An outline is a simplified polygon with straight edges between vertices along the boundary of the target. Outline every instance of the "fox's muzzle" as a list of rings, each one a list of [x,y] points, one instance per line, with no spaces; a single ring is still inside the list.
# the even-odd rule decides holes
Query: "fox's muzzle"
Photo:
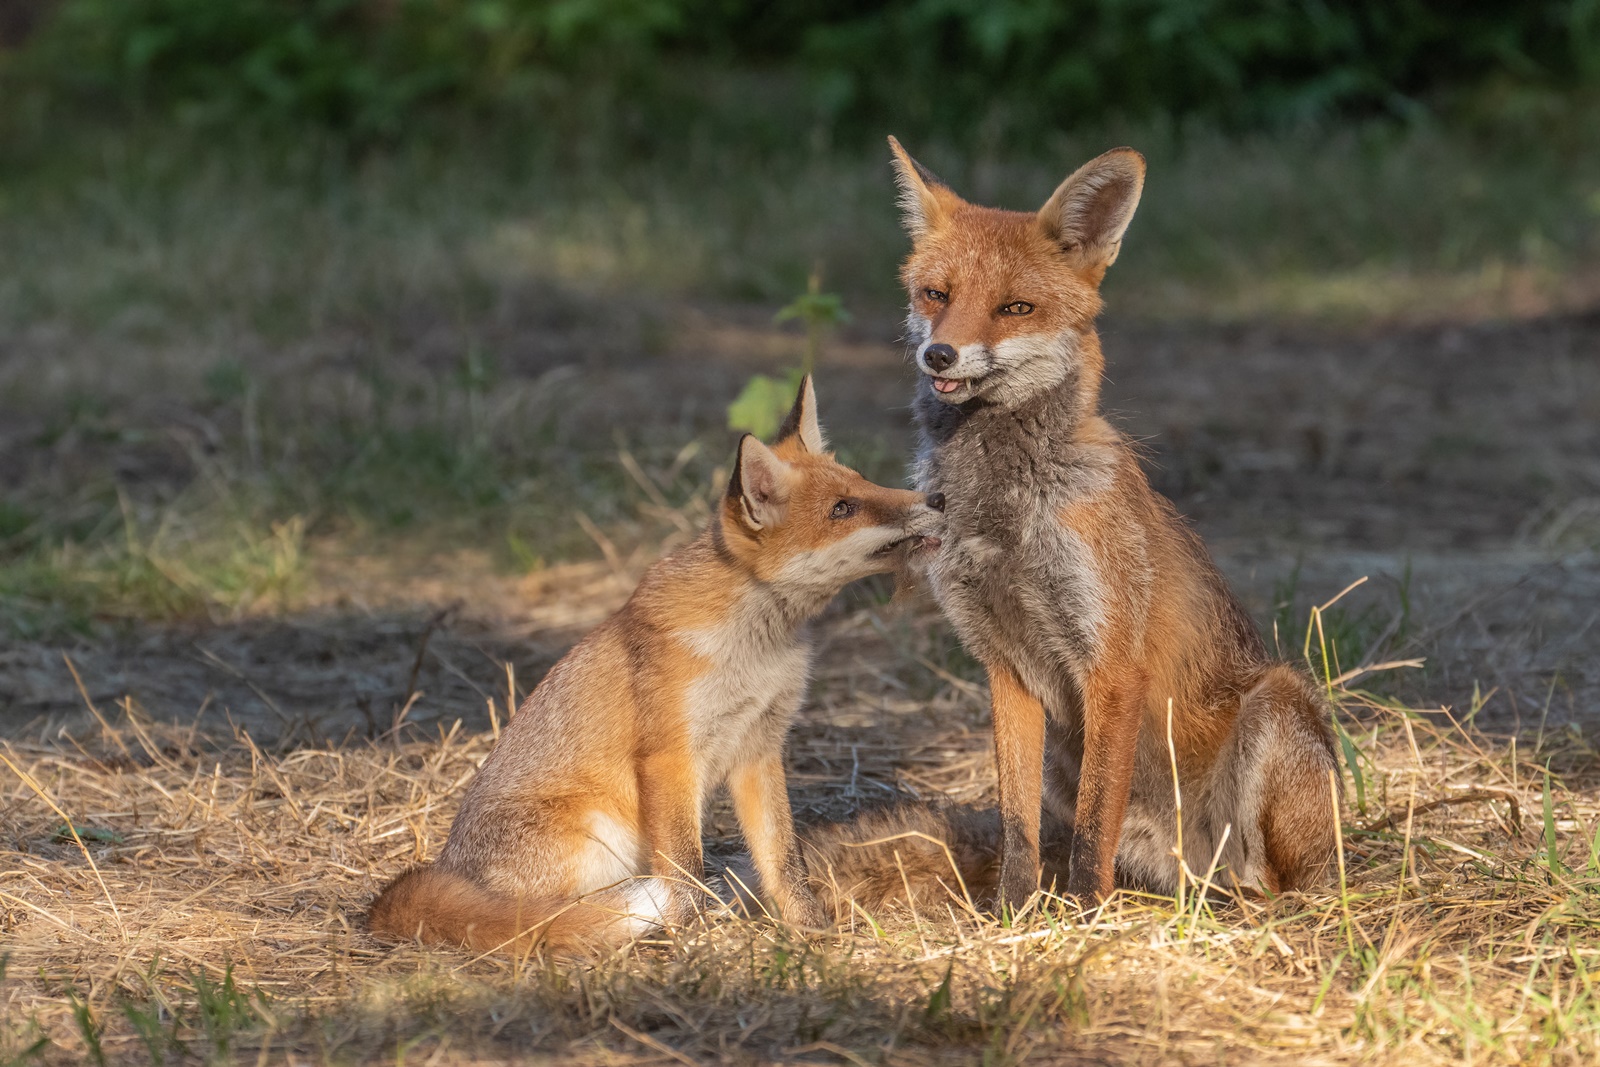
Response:
[[[933,551],[942,545],[941,536],[945,528],[945,495],[937,492],[926,495],[922,505],[914,509],[905,526],[907,535],[891,543],[891,547],[905,547],[914,552]]]
[[[992,368],[990,351],[985,345],[976,342],[958,347],[945,342],[928,342],[919,347],[915,355],[915,361],[922,372],[931,379],[935,393],[948,402],[960,402],[971,398]]]

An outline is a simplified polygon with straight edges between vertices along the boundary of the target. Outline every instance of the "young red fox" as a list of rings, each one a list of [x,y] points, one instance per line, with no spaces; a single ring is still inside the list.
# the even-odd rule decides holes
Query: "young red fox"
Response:
[[[1229,880],[1273,892],[1307,886],[1322,877],[1337,848],[1329,776],[1336,765],[1325,703],[1307,676],[1272,660],[1198,539],[1144,477],[1134,448],[1098,412],[1103,359],[1095,327],[1101,279],[1115,259],[1142,192],[1145,160],[1130,148],[1107,152],[1068,177],[1036,214],[969,205],[891,140],[905,223],[915,245],[901,272],[911,300],[905,336],[921,375],[913,408],[921,434],[917,485],[951,500],[944,548],[928,562],[931,588],[965,644],[986,667],[991,686],[1002,829],[1001,898],[1018,905],[1039,888],[1041,805],[1073,828],[1064,889],[1086,903],[1108,895],[1115,879],[1170,892],[1178,877],[1173,771],[1168,748],[1168,712],[1183,803],[1183,853],[1190,868],[1203,873],[1218,850]]]
[[[819,928],[827,919],[806,883],[787,798],[783,754],[786,733],[805,691],[811,657],[803,626],[850,581],[903,566],[909,556],[938,548],[943,499],[874,485],[827,454],[808,376],[776,443],[770,448],[745,435],[720,511],[697,541],[650,567],[627,604],[562,658],[527,698],[467,790],[437,863],[401,874],[378,895],[369,912],[370,930],[395,937],[464,945],[477,950],[547,948],[558,953],[614,940],[691,915],[702,870],[701,819],[710,792],[726,781],[761,884],[788,921]]]

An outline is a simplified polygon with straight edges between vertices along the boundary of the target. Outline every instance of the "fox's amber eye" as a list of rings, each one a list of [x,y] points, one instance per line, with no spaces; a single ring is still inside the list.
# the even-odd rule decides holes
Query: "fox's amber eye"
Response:
[[[1022,301],[1016,301],[1002,307],[999,311],[1003,314],[1012,315],[1026,315],[1031,313],[1035,309],[1032,304]]]
[[[856,501],[845,499],[841,499],[833,505],[830,515],[833,520],[841,520],[846,519],[854,515],[859,507]]]
[[[941,303],[948,303],[948,293],[936,289],[928,288],[923,291],[926,298],[931,301]]]

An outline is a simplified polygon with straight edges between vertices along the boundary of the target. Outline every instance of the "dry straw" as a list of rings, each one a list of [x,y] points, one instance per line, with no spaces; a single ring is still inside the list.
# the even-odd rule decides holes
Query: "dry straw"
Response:
[[[979,913],[955,874],[947,907],[868,915],[858,907],[840,932],[808,937],[768,920],[721,913],[581,966],[378,945],[361,930],[361,911],[383,878],[438,851],[460,791],[493,742],[490,734],[447,728],[428,738],[403,722],[383,739],[326,747],[264,748],[243,731],[218,739],[148,720],[131,700],[88,732],[4,743],[0,853],[0,1064],[16,1062],[473,1062],[547,1052],[572,1062],[990,1062],[1547,1063],[1600,1062],[1600,866],[1594,753],[1576,732],[1548,732],[1541,750],[1520,749],[1441,715],[1403,708],[1328,678],[1362,778],[1361,800],[1332,791],[1347,843],[1337,885],[1320,894],[1234,901],[1186,864],[1183,900],[1120,895],[1087,917],[1046,896],[1005,927]],[[911,626],[857,611],[836,619],[816,699],[791,748],[797,808],[806,822],[895,794],[984,803],[994,785],[978,686],[933,665]],[[712,821],[714,856],[736,845],[722,811]],[[861,697],[864,674],[887,679],[875,704]]]

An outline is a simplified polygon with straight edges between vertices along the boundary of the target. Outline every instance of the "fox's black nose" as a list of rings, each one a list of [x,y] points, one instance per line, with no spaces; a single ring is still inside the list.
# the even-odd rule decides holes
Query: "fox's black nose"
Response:
[[[937,511],[943,512],[945,509],[945,496],[942,492],[927,493],[926,502],[927,506]]]
[[[954,364],[959,357],[953,347],[947,344],[940,343],[929,345],[924,351],[923,358],[928,368],[936,372],[945,370]]]

